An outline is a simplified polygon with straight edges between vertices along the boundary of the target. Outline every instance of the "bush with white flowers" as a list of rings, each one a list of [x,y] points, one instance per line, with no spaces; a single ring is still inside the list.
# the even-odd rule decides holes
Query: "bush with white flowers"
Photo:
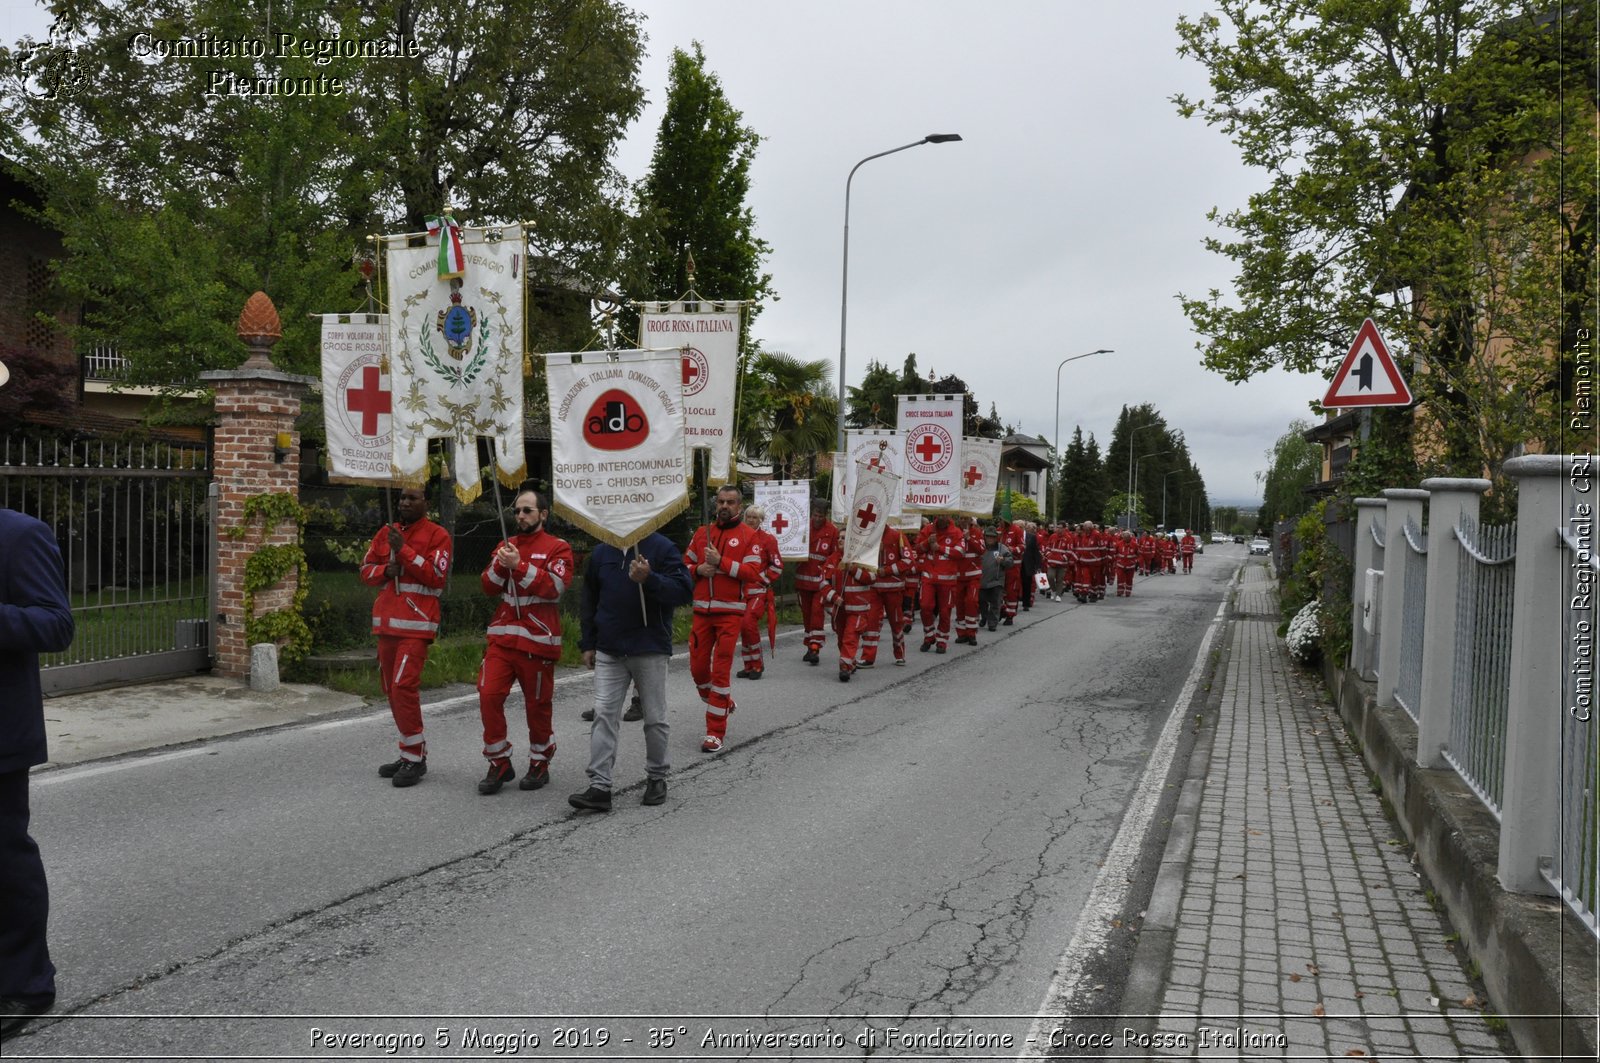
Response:
[[[1314,600],[1304,606],[1290,622],[1285,638],[1288,651],[1294,659],[1304,664],[1315,664],[1319,658],[1321,630],[1318,602]]]

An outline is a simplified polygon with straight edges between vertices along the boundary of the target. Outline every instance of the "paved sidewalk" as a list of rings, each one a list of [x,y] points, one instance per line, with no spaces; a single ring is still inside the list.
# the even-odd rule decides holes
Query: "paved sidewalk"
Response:
[[[1399,829],[1388,819],[1337,713],[1313,675],[1293,667],[1277,637],[1276,587],[1265,564],[1248,564],[1238,588],[1230,647],[1209,715],[1215,715],[1212,746],[1196,749],[1144,930],[1170,954],[1150,956],[1142,946],[1134,966],[1162,965],[1143,1003],[1160,1017],[1147,1021],[1154,1058],[1255,1056],[1390,1059],[1515,1058],[1510,1035],[1492,1029],[1482,990],[1468,974],[1443,917],[1435,911]]]

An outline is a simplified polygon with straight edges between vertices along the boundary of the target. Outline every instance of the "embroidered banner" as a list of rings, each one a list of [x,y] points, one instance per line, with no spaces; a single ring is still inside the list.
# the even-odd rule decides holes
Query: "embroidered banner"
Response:
[[[386,315],[348,315],[324,314],[321,318],[321,373],[326,443],[330,483],[390,483],[392,474],[392,392],[383,359],[388,327]]]
[[[805,561],[809,556],[810,526],[809,522],[811,482],[806,480],[755,481],[753,502],[765,510],[766,515],[762,526],[776,538],[781,558],[785,560]]]
[[[704,301],[688,305],[682,302],[640,304],[640,347],[653,350],[675,349],[681,358],[682,388],[685,411],[685,443],[689,449],[705,447],[710,451],[707,482],[714,487],[733,481],[733,441],[741,314],[737,304]]]
[[[862,464],[875,464],[897,474],[902,468],[900,434],[894,430],[882,429],[851,429],[846,432],[846,459],[843,464],[844,476],[840,490],[834,492],[834,510],[833,517],[836,522],[843,522],[854,494],[857,468]],[[903,511],[902,500],[897,497],[892,499],[888,516],[897,522]]]
[[[964,397],[960,394],[941,395],[900,395],[897,425],[903,440],[905,467],[902,482],[905,507],[929,514],[962,512],[960,469]]]
[[[492,440],[496,470],[505,485],[516,488],[526,476],[523,410],[525,248],[520,224],[487,229],[445,226],[414,248],[408,235],[384,237],[390,306],[389,347],[393,392],[393,478],[405,484],[422,484],[428,477],[428,439],[445,438],[455,442],[456,493],[464,503],[476,498],[482,488],[476,438],[486,436]],[[441,280],[440,237],[460,240],[463,274]],[[454,247],[445,248],[445,259],[457,263]]]
[[[993,513],[1000,478],[1001,440],[978,437],[967,437],[962,440],[961,483],[961,511],[976,518],[988,519]]]
[[[900,494],[899,477],[879,466],[863,461],[855,471],[855,486],[852,503],[844,525],[841,564],[853,564],[876,573],[883,531],[888,521],[888,509],[892,499]]]
[[[605,543],[625,549],[661,527],[689,506],[680,360],[674,352],[629,350],[545,355],[551,421],[554,510]]]

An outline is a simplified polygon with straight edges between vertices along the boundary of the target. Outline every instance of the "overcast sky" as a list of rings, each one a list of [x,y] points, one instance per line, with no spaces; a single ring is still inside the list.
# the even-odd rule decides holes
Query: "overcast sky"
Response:
[[[661,113],[670,51],[698,40],[733,105],[763,140],[752,170],[751,203],[779,300],[760,315],[755,330],[767,348],[838,364],[845,181],[856,161],[934,133],[959,132],[962,143],[920,146],[863,165],[852,183],[847,383],[858,383],[869,359],[898,368],[913,351],[923,375],[955,373],[1020,431],[1055,440],[1057,366],[1063,358],[1100,348],[1116,351],[1068,364],[1060,373],[1060,438],[1064,446],[1076,424],[1106,445],[1121,406],[1149,402],[1183,435],[1216,503],[1252,503],[1271,443],[1326,390],[1322,379],[1275,372],[1235,386],[1204,370],[1175,294],[1230,289],[1230,263],[1203,250],[1208,209],[1236,207],[1264,183],[1217,130],[1178,117],[1169,97],[1206,93],[1202,68],[1177,56],[1177,14],[1205,11],[1204,0],[1142,0],[1128,4],[1077,0],[807,0],[635,0],[649,36],[642,80],[651,103],[620,152],[618,163],[631,181],[645,175]],[[9,39],[46,31],[49,18],[33,0],[0,0]]]
[[[619,157],[630,179],[644,176],[659,121],[671,49],[700,41],[730,100],[763,140],[753,167],[751,201],[780,301],[760,314],[755,331],[769,348],[838,363],[845,180],[859,159],[940,132],[959,132],[962,143],[921,146],[862,165],[851,186],[846,382],[856,384],[872,358],[898,369],[912,351],[923,374],[954,372],[1019,431],[1055,438],[1057,365],[1066,357],[1102,347],[1116,351],[1070,363],[1060,373],[1060,432],[1063,447],[1077,424],[1106,445],[1121,406],[1151,402],[1184,437],[1216,503],[1254,502],[1271,443],[1327,389],[1322,379],[1276,372],[1236,386],[1205,370],[1175,294],[1230,288],[1230,262],[1203,250],[1209,208],[1238,206],[1263,183],[1220,132],[1176,115],[1172,94],[1205,95],[1204,70],[1177,55],[1177,14],[1205,11],[1202,0],[1114,4],[1081,0],[818,0],[758,4],[744,0],[637,0],[649,37],[643,78],[651,103]]]

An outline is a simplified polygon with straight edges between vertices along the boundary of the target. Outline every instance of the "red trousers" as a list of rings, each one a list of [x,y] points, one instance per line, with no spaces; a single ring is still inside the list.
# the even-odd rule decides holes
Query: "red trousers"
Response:
[[[890,628],[894,660],[905,660],[903,604],[903,589],[890,589],[872,592],[872,604],[866,620],[862,637],[861,660],[869,665],[875,663],[883,624],[886,617]]]
[[[770,590],[759,595],[746,598],[746,608],[742,618],[740,630],[743,654],[743,663],[746,670],[760,673],[764,671],[764,661],[762,645],[762,623],[767,615]]]
[[[426,756],[420,698],[420,681],[431,643],[428,639],[378,635],[378,656],[381,686],[388,700],[399,735],[399,750],[402,759],[418,761]]]
[[[1118,566],[1116,570],[1117,580],[1117,596],[1131,596],[1135,571],[1132,565],[1126,567]]]
[[[744,614],[738,613],[696,613],[693,618],[689,643],[690,671],[700,696],[706,705],[706,734],[722,739],[726,734],[726,716],[736,709],[731,691],[732,667]]]
[[[1017,615],[1023,589],[1022,572],[1019,565],[1015,565],[1004,572],[1005,577],[1003,603],[1003,614],[1005,618],[1014,619]]]
[[[963,577],[958,583],[958,596],[956,602],[956,633],[958,637],[977,637],[980,598],[979,587],[981,580],[979,574],[968,577]]]
[[[549,761],[555,752],[555,744],[552,738],[552,708],[554,660],[491,644],[486,650],[478,681],[479,704],[484,738],[484,756],[490,760],[509,759],[512,750],[504,707],[514,682],[520,685],[524,698],[529,734],[529,762]]]
[[[838,644],[840,669],[853,671],[862,648],[863,637],[871,611],[871,605],[862,600],[853,610],[849,604],[840,606],[842,613],[838,619]]]
[[[822,601],[822,590],[809,590],[797,588],[800,609],[804,631],[804,643],[808,651],[821,649],[825,641],[827,621]]]
[[[938,645],[947,647],[949,642],[952,612],[955,606],[959,585],[953,581],[942,581],[931,577],[921,580],[921,620],[925,642],[937,641]]]

